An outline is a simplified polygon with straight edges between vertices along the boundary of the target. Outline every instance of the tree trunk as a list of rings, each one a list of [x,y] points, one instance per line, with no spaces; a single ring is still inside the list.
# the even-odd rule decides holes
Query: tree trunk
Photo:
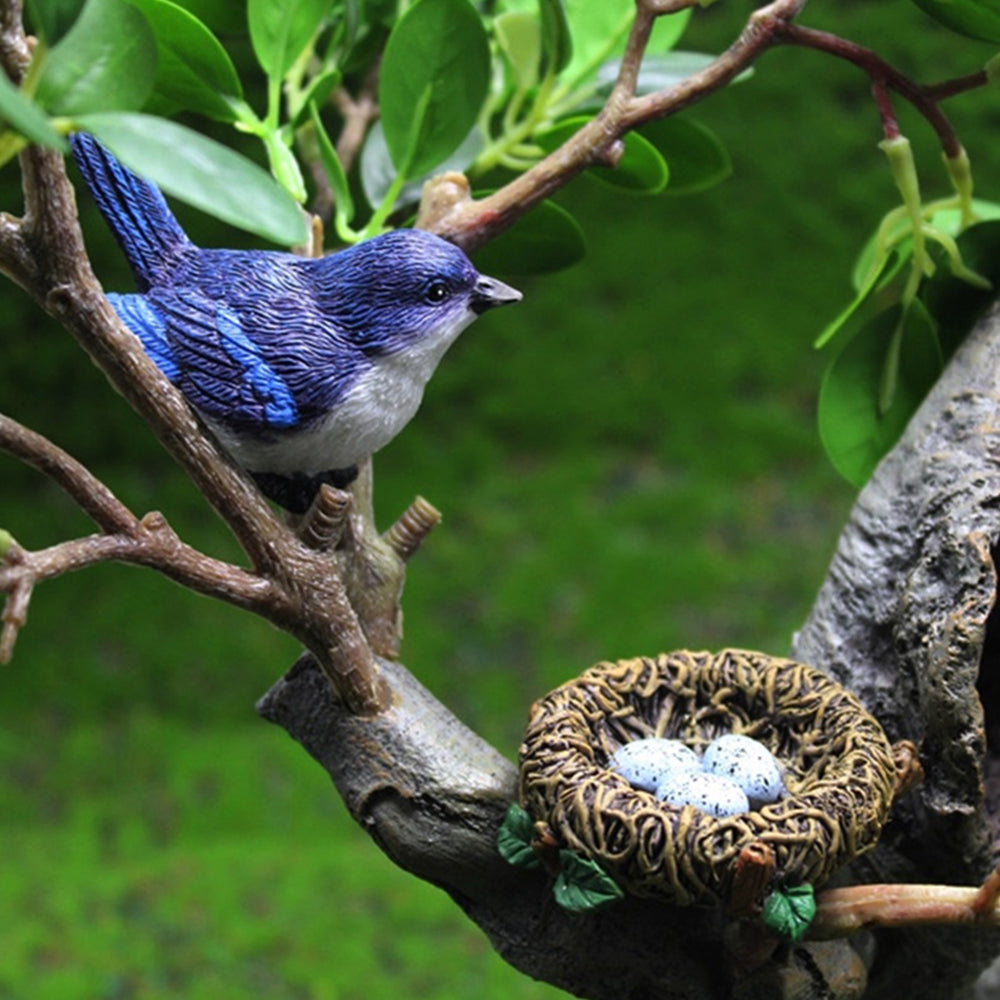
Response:
[[[326,768],[354,816],[398,865],[444,889],[484,929],[501,955],[523,972],[594,1000],[756,998],[905,997],[909,1000],[958,1000],[972,995],[974,981],[1000,947],[997,932],[969,927],[882,931],[848,942],[819,942],[781,948],[754,972],[736,974],[728,945],[734,932],[717,910],[678,908],[632,898],[591,915],[570,915],[553,903],[546,875],[510,867],[496,854],[496,832],[516,791],[516,768],[446,710],[398,664],[382,664],[395,698],[391,709],[373,718],[356,718],[334,700],[324,677],[306,656],[260,700],[260,713],[285,728]],[[956,355],[897,445],[858,497],[811,615],[795,638],[792,655],[831,674],[858,695],[894,740],[906,738],[917,742],[927,779],[897,805],[877,848],[844,873],[843,881],[898,881],[979,884],[992,866],[1000,788],[1000,640],[990,627],[997,581],[993,553],[1000,539],[1000,313],[987,316]]]

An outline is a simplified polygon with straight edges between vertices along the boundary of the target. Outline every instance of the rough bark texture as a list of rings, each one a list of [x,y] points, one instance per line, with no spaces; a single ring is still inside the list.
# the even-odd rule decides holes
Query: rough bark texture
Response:
[[[987,731],[997,724],[998,663],[989,627],[998,583],[993,554],[1000,538],[1000,313],[994,311],[963,345],[899,441],[857,500],[809,619],[794,640],[793,656],[821,667],[853,690],[882,723],[892,740],[905,737],[918,743],[926,780],[898,806],[877,850],[854,866],[854,879],[976,884],[993,864],[996,816],[988,814],[983,775],[999,745],[988,746]],[[976,973],[1000,945],[995,935],[959,929],[884,934],[872,971],[871,994],[935,998],[969,996]]]
[[[967,928],[880,932],[853,943],[826,942],[782,949],[750,975],[734,976],[730,956],[734,929],[715,911],[631,900],[591,916],[569,916],[552,903],[545,876],[511,869],[495,853],[495,833],[515,790],[515,768],[450,714],[398,664],[382,665],[396,699],[389,710],[373,718],[354,718],[332,699],[322,674],[305,658],[260,701],[260,712],[289,731],[327,769],[355,817],[399,865],[447,890],[515,967],[580,995],[595,998],[673,998],[686,1000],[860,997],[891,997],[943,1000],[971,997],[976,978],[1000,947],[996,932]],[[997,583],[992,552],[1000,543],[1000,313],[985,319],[956,356],[904,435],[857,500],[811,615],[795,639],[793,656],[828,672],[853,690],[882,722],[891,738],[917,741],[927,780],[898,805],[877,849],[846,873],[849,880],[979,883],[993,864],[994,829],[983,779],[1000,745],[986,734],[999,727],[996,694],[1000,681],[1000,663],[989,627]],[[1000,996],[983,984],[980,996]]]

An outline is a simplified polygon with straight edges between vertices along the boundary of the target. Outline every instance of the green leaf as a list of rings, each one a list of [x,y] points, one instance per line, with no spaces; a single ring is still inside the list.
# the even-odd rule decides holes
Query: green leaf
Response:
[[[815,916],[816,905],[813,887],[808,883],[799,886],[780,888],[769,895],[764,904],[762,916],[766,927],[786,939],[796,942],[801,940]]]
[[[534,833],[534,824],[529,814],[516,803],[511,803],[497,836],[497,845],[499,853],[504,860],[513,865],[526,868],[540,868],[541,863],[531,846]]]
[[[499,48],[506,58],[511,68],[518,89],[527,90],[537,82],[540,64],[542,45],[541,23],[538,15],[532,12],[511,11],[499,15],[494,22],[494,31]]]
[[[337,219],[345,224],[349,224],[353,219],[355,211],[348,181],[341,162],[323,124],[315,104],[310,102],[309,111],[316,134],[321,160],[333,194]]]
[[[852,284],[856,290],[860,288],[869,275],[875,261],[878,231],[878,226],[875,232],[869,237],[856,260],[852,273]],[[928,220],[933,225],[950,235],[957,235],[962,227],[961,211],[955,207],[946,207],[934,212]],[[1000,219],[1000,204],[978,199],[974,199],[972,204],[975,215],[982,221]],[[909,239],[904,239],[894,245],[909,258],[912,241]],[[909,220],[897,211],[902,229],[907,230],[909,226]],[[893,230],[895,235],[899,236],[901,232]]]
[[[286,134],[284,130],[264,130],[260,136],[266,149],[271,174],[298,204],[303,204],[307,196],[304,179],[297,159],[290,145],[290,140],[286,141]]]
[[[957,237],[956,243],[966,265],[992,282],[994,288],[989,290],[978,288],[952,274],[946,265],[939,266],[932,277],[925,280],[920,289],[919,296],[937,323],[944,358],[948,359],[996,296],[996,291],[1000,286],[1000,219],[974,224]]]
[[[572,56],[563,73],[563,80],[571,81],[574,85],[587,82],[593,76],[599,64],[610,59],[619,59],[624,49],[629,31],[635,16],[635,4],[630,0],[606,0],[596,3],[591,0],[565,0],[565,8],[572,45]],[[657,18],[646,49],[646,59],[673,48],[683,33],[691,17],[691,10],[684,10],[677,13]]]
[[[658,17],[654,25],[646,50],[646,57],[667,52],[675,46],[682,36],[687,27],[693,12],[691,8],[687,8],[676,13]]]
[[[468,0],[418,0],[396,24],[386,45],[379,80],[379,104],[386,143],[395,169],[409,179],[423,175],[442,162],[459,147],[475,123],[489,86],[489,45],[483,24]]]
[[[595,167],[587,171],[587,176],[611,185],[634,193],[653,194],[660,192],[667,184],[669,173],[667,163],[650,141],[637,133],[627,133],[623,139],[623,154],[615,167]],[[533,138],[547,152],[552,152],[590,120],[589,116],[577,116],[561,121]]]
[[[994,0],[913,0],[918,7],[940,23],[952,30],[965,36],[995,43],[1000,42],[1000,5]]]
[[[933,320],[918,299],[903,312],[902,306],[896,305],[877,314],[863,325],[832,360],[822,379],[818,411],[819,432],[823,445],[835,468],[856,487],[865,483],[880,460],[896,442],[915,411],[940,374],[942,359]],[[885,386],[887,357],[892,362],[896,337],[900,337],[895,385],[890,405],[881,413],[879,402]]]
[[[69,117],[95,111],[130,110],[140,108],[152,92],[157,57],[156,42],[152,31],[144,16],[126,0],[88,0],[82,13],[73,26],[45,58],[36,92],[37,101],[53,114]]]
[[[619,54],[624,47],[630,24],[634,18],[635,6],[632,0],[605,0],[595,3],[588,0],[566,0],[564,9],[572,45],[571,57],[565,67],[565,79],[582,83],[586,80],[588,67],[593,72],[594,63],[614,53]]]
[[[68,150],[68,143],[50,124],[43,110],[12,84],[5,74],[0,71],[0,118],[12,128],[30,142],[51,147],[64,152]]]
[[[713,55],[688,51],[676,50],[644,58],[636,84],[636,94],[643,95],[671,88],[709,66],[717,57]],[[602,64],[596,77],[599,87],[597,96],[602,97],[609,93],[618,76],[620,60],[616,59]],[[752,67],[737,75],[732,82],[742,82],[750,78],[753,72]]]
[[[881,268],[871,272],[865,283],[846,307],[823,330],[814,342],[814,347],[819,350],[830,343],[837,334],[851,323],[856,317],[865,313],[864,306],[872,304],[877,305],[874,311],[880,312],[899,300],[900,284],[894,282],[905,264],[909,263],[911,254],[903,253],[897,249],[892,251],[885,259]]]
[[[623,898],[624,894],[621,888],[595,861],[581,857],[570,850],[560,850],[560,872],[553,886],[553,894],[557,903],[564,908],[573,912],[584,912],[598,908]]]
[[[179,5],[194,15],[218,36],[245,34],[247,28],[245,7],[240,3],[233,3],[233,0],[178,0]]]
[[[103,113],[78,116],[76,126],[97,136],[127,165],[172,195],[226,222],[285,246],[304,242],[307,233],[304,217],[295,202],[266,171],[230,149],[177,123],[137,113]]]
[[[363,145],[360,160],[360,172],[363,192],[373,207],[379,205],[396,178],[396,171],[389,153],[381,121],[376,121],[370,129]],[[464,171],[475,159],[483,147],[483,136],[479,129],[474,127],[451,155],[434,167],[436,171],[443,172],[451,170]],[[419,201],[424,177],[416,177],[404,186],[397,201],[397,205]]]
[[[0,529],[0,561],[5,559],[14,541],[13,536],[6,529]]]
[[[30,17],[30,24],[35,34],[41,37],[51,49],[66,33],[77,19],[84,5],[85,0],[27,0],[27,10]]]
[[[335,68],[322,71],[311,79],[305,91],[298,100],[297,106],[292,111],[290,123],[292,128],[296,129],[303,124],[310,114],[310,107],[314,102],[318,108],[323,105],[331,93],[339,84],[342,78],[342,72]]]
[[[211,31],[195,16],[169,0],[129,0],[147,17],[156,37],[158,58],[154,89],[164,99],[182,108],[195,111],[218,120],[231,121],[237,118],[232,100],[242,98],[242,87],[230,57]]]
[[[545,70],[558,74],[569,64],[573,54],[573,44],[563,0],[539,0],[539,11],[541,23],[542,49]]]
[[[701,123],[682,116],[674,116],[644,125],[639,133],[652,144],[666,160],[671,175],[667,193],[673,195],[693,194],[709,189],[729,177],[732,171],[732,164],[728,151],[716,135]]]
[[[249,0],[247,10],[251,40],[257,60],[269,78],[281,80],[314,37],[331,5],[331,0]]]
[[[567,268],[580,261],[587,254],[582,230],[576,221],[567,211],[551,201],[543,201],[524,216],[508,230],[488,243],[474,254],[474,261],[484,272],[513,276],[548,273]]]

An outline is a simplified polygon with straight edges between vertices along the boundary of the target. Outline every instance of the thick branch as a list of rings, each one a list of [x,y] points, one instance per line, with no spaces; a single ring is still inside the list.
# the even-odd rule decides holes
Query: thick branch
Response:
[[[997,379],[1000,368],[1000,313],[984,321],[958,353],[897,447],[859,498],[812,615],[796,641],[794,655],[833,674],[865,700],[894,738],[915,738],[929,771],[925,782],[899,802],[877,849],[847,874],[860,881],[977,884],[992,868],[982,794],[984,752],[983,717],[976,686],[997,581],[989,549],[1000,541],[1000,463]],[[627,900],[604,915],[568,918],[552,904],[544,878],[505,868],[494,854],[494,837],[514,788],[514,769],[482,745],[396,665],[390,676],[398,703],[376,720],[352,720],[320,696],[316,671],[301,663],[260,702],[262,714],[287,728],[328,770],[355,816],[399,865],[446,888],[514,966],[586,997],[730,998],[735,988],[726,968],[722,915]],[[933,913],[910,908],[910,917],[971,921],[964,926],[878,930],[871,996],[905,995],[912,1000],[964,1000],[976,975],[996,949],[996,930],[983,924],[980,890],[944,891]],[[856,997],[865,971],[845,941],[781,949],[740,984],[741,996]],[[822,893],[817,935],[831,932],[844,913],[840,889]],[[871,918],[870,888],[843,890],[865,924]],[[773,940],[755,948],[738,934],[734,963],[751,953],[758,962],[773,950]],[[880,922],[894,923],[893,909],[882,908]],[[753,995],[749,982],[768,984]],[[810,970],[800,982],[795,969]]]
[[[91,270],[77,220],[75,199],[61,155],[31,146],[20,155],[26,210],[21,220],[0,216],[0,269],[13,278],[70,331],[186,471],[233,532],[248,555],[256,573],[272,582],[274,598],[268,608],[268,618],[302,640],[315,655],[340,693],[355,710],[370,713],[382,708],[387,694],[378,678],[376,664],[334,561],[308,549],[278,520],[252,482],[223,454],[199,424],[187,404],[113,312]],[[20,22],[20,5],[2,5],[0,52],[7,74],[19,80],[27,48]],[[78,494],[88,487],[75,467],[67,464],[56,476]],[[110,513],[104,496],[82,500],[88,512],[117,519],[123,512]]]
[[[817,898],[817,914],[808,931],[810,938],[819,939],[848,937],[870,928],[910,927],[922,924],[935,926],[972,924],[1000,926],[1000,914],[994,897],[986,907],[982,905],[982,890],[974,887],[908,884],[877,884],[827,890]]]

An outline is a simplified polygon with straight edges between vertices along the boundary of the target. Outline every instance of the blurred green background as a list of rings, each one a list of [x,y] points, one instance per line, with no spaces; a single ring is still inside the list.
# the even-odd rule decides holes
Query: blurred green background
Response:
[[[376,461],[377,505],[385,524],[419,491],[443,510],[445,521],[411,566],[407,588],[404,662],[459,715],[513,758],[528,703],[595,660],[671,649],[744,645],[781,653],[807,612],[853,496],[820,453],[813,413],[823,359],[810,348],[812,336],[845,303],[852,255],[895,198],[865,77],[816,53],[781,48],[763,58],[753,79],[709,99],[692,113],[723,136],[734,158],[735,176],[714,191],[688,198],[630,199],[582,178],[562,198],[584,221],[591,251],[585,263],[565,273],[523,282],[524,304],[485,318],[454,347],[431,384],[419,418]],[[256,719],[252,703],[297,656],[296,643],[247,615],[183,591],[147,571],[109,565],[47,584],[37,592],[13,662],[0,677],[0,998],[257,998],[537,998],[563,995],[508,968],[444,895],[395,869],[351,822],[323,772],[284,733]],[[74,344],[11,286],[5,287],[0,407],[83,458],[136,511],[161,508],[188,541],[224,558],[238,555],[222,526]],[[993,53],[945,33],[903,0],[810,7],[802,22],[838,31],[873,47],[926,83],[970,72]],[[0,456],[0,523],[30,548],[87,532],[91,527],[51,484]],[[948,108],[970,150],[981,196],[1000,200],[1000,149],[991,139],[1000,115],[993,91],[961,97]],[[716,51],[731,39],[751,7],[729,2],[696,15],[684,47]],[[130,287],[122,262],[89,201],[81,199],[87,240],[108,288]],[[927,195],[944,194],[947,182],[928,129],[900,106],[904,129],[915,142]],[[196,239],[212,243],[237,240],[201,218],[181,213]],[[6,173],[3,207],[17,211],[16,171]]]

